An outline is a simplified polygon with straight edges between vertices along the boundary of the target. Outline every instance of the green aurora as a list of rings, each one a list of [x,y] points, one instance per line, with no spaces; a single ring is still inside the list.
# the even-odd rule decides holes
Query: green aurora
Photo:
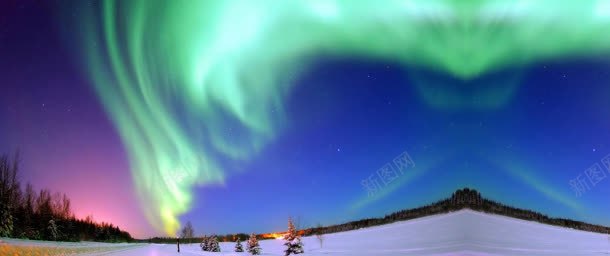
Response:
[[[94,4],[89,3],[80,18],[83,31],[82,47],[89,73],[99,96],[121,136],[130,158],[133,179],[148,221],[159,230],[174,236],[180,225],[178,217],[189,210],[194,200],[192,190],[197,185],[222,184],[229,174],[221,160],[248,160],[279,132],[285,117],[282,113],[283,96],[290,90],[291,84],[316,56],[325,55],[355,57],[403,63],[405,67],[419,67],[445,73],[463,81],[470,81],[489,72],[555,58],[607,53],[610,43],[610,1],[592,0],[516,0],[474,0],[326,1],[318,0],[296,1],[185,1],[109,0]],[[460,97],[436,87],[432,93],[425,84],[418,87],[424,101],[439,109],[460,107]],[[488,96],[505,102],[514,90],[514,83],[502,92],[490,92]],[[241,138],[237,141],[229,139],[223,133],[230,124],[239,127]],[[490,98],[490,104],[483,104],[482,108],[493,108],[495,100]],[[451,104],[445,104],[445,99],[453,99]]]

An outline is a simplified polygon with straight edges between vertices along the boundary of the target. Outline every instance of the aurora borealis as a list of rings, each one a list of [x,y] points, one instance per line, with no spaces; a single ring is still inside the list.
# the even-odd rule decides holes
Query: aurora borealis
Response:
[[[48,4],[52,23],[61,28],[49,33],[63,43],[52,46],[67,48],[70,70],[83,79],[68,79],[72,85],[54,85],[66,94],[90,99],[88,110],[108,117],[87,121],[104,124],[104,136],[93,126],[87,125],[92,137],[103,141],[112,125],[120,142],[111,143],[121,164],[108,164],[113,177],[139,204],[138,210],[152,230],[141,233],[174,235],[185,218],[205,229],[220,232],[243,231],[227,221],[248,217],[238,209],[256,207],[255,202],[243,202],[252,190],[270,205],[248,216],[260,224],[245,227],[257,231],[273,230],[275,222],[267,225],[269,217],[282,219],[287,215],[304,215],[311,222],[333,223],[423,204],[463,186],[472,186],[495,198],[558,215],[610,224],[604,197],[610,190],[610,179],[587,198],[573,197],[567,182],[580,172],[609,153],[607,112],[610,95],[607,63],[610,41],[610,1],[548,1],[456,0],[346,1],[127,1],[80,2],[68,7]],[[368,197],[359,182],[402,151],[409,151],[417,165],[413,170],[375,197]],[[20,128],[36,125],[27,120],[0,126],[4,130],[10,144],[37,158],[43,153],[29,149],[39,144]],[[24,96],[28,100],[5,99],[6,106],[38,104],[37,96]],[[286,211],[286,200],[292,197],[311,198],[308,203]],[[279,195],[295,180],[302,180],[301,191]],[[226,217],[226,222],[211,223],[202,216],[217,220]],[[49,60],[33,71],[41,70],[55,62]],[[13,42],[6,49],[25,47]],[[9,95],[26,95],[17,88]],[[53,115],[30,119],[53,120]],[[7,111],[7,117],[16,118],[17,114]]]

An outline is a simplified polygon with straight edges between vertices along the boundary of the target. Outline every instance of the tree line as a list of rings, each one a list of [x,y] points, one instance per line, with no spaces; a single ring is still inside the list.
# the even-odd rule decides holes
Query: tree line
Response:
[[[76,218],[71,208],[70,200],[65,194],[53,193],[47,189],[35,190],[29,182],[22,188],[19,178],[19,157],[17,153],[12,159],[6,153],[0,157],[0,237],[6,237],[39,240],[66,241],[89,241],[112,242],[129,242],[133,240],[130,234],[109,223],[96,223],[90,215],[84,219]]]
[[[146,239],[135,239],[134,242],[145,243],[168,244],[176,244],[176,237],[153,237]],[[235,234],[218,235],[212,234],[214,236],[221,242],[232,242],[238,239],[242,241],[246,241],[249,239],[250,235],[243,233],[239,233]],[[208,236],[204,236],[196,237],[195,236],[189,237],[185,237],[181,235],[180,238],[180,243],[198,243]],[[258,240],[273,239],[268,237],[263,234],[256,234],[257,241]]]
[[[455,191],[450,198],[445,199],[417,208],[403,210],[389,214],[381,218],[372,218],[349,222],[337,225],[311,228],[302,230],[303,235],[306,236],[340,232],[375,226],[387,224],[399,221],[409,220],[428,216],[432,215],[448,213],[464,209],[471,209],[477,211],[505,216],[557,226],[598,233],[610,234],[610,227],[561,218],[551,218],[544,214],[529,210],[521,209],[483,198],[479,192],[473,189],[466,188]]]

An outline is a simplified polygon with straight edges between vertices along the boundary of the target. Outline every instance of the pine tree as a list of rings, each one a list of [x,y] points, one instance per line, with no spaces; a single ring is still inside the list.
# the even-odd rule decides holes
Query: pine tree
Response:
[[[55,241],[59,237],[59,233],[57,224],[56,224],[55,220],[51,219],[48,223],[48,227],[47,227],[49,231],[51,238]]]
[[[212,251],[213,241],[213,236],[209,236],[211,237],[208,237],[207,244],[208,251]]]
[[[215,235],[214,235],[210,238],[209,243],[209,251],[212,252],[220,252],[220,248],[217,236]]]
[[[14,212],[18,203],[17,195],[19,194],[19,183],[17,177],[19,159],[17,154],[12,162],[9,159],[8,155],[1,155],[0,158],[0,237],[9,237],[13,233],[15,217]]]
[[[204,236],[200,245],[203,251],[209,251],[209,237],[205,236]]]
[[[297,231],[295,227],[291,218],[289,218],[288,223],[288,231],[286,235],[284,237],[285,243],[283,244],[287,247],[285,251],[285,255],[287,256],[291,254],[299,254],[304,252],[303,247],[300,236]]]
[[[13,215],[12,217],[10,206],[7,204],[2,204],[4,205],[0,205],[0,237],[9,237],[13,231]]]
[[[236,241],[235,250],[235,252],[241,252],[245,251],[243,249],[243,247],[239,238],[239,236]]]
[[[258,255],[261,253],[261,249],[259,245],[258,241],[255,235],[256,234],[251,234],[248,241],[247,248],[248,252],[253,255]]]

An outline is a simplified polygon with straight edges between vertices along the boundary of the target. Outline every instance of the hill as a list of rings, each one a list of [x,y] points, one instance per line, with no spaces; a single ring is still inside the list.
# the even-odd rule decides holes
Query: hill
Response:
[[[302,235],[322,234],[353,230],[368,227],[392,223],[397,221],[408,220],[467,209],[488,213],[506,216],[525,220],[534,221],[545,224],[599,233],[610,234],[610,228],[608,227],[562,218],[553,218],[541,213],[533,211],[510,206],[484,198],[481,195],[478,191],[467,188],[455,191],[450,198],[443,199],[431,204],[416,208],[403,210],[392,213],[381,218],[372,218],[349,222],[341,224],[324,227],[306,229],[302,231]]]

